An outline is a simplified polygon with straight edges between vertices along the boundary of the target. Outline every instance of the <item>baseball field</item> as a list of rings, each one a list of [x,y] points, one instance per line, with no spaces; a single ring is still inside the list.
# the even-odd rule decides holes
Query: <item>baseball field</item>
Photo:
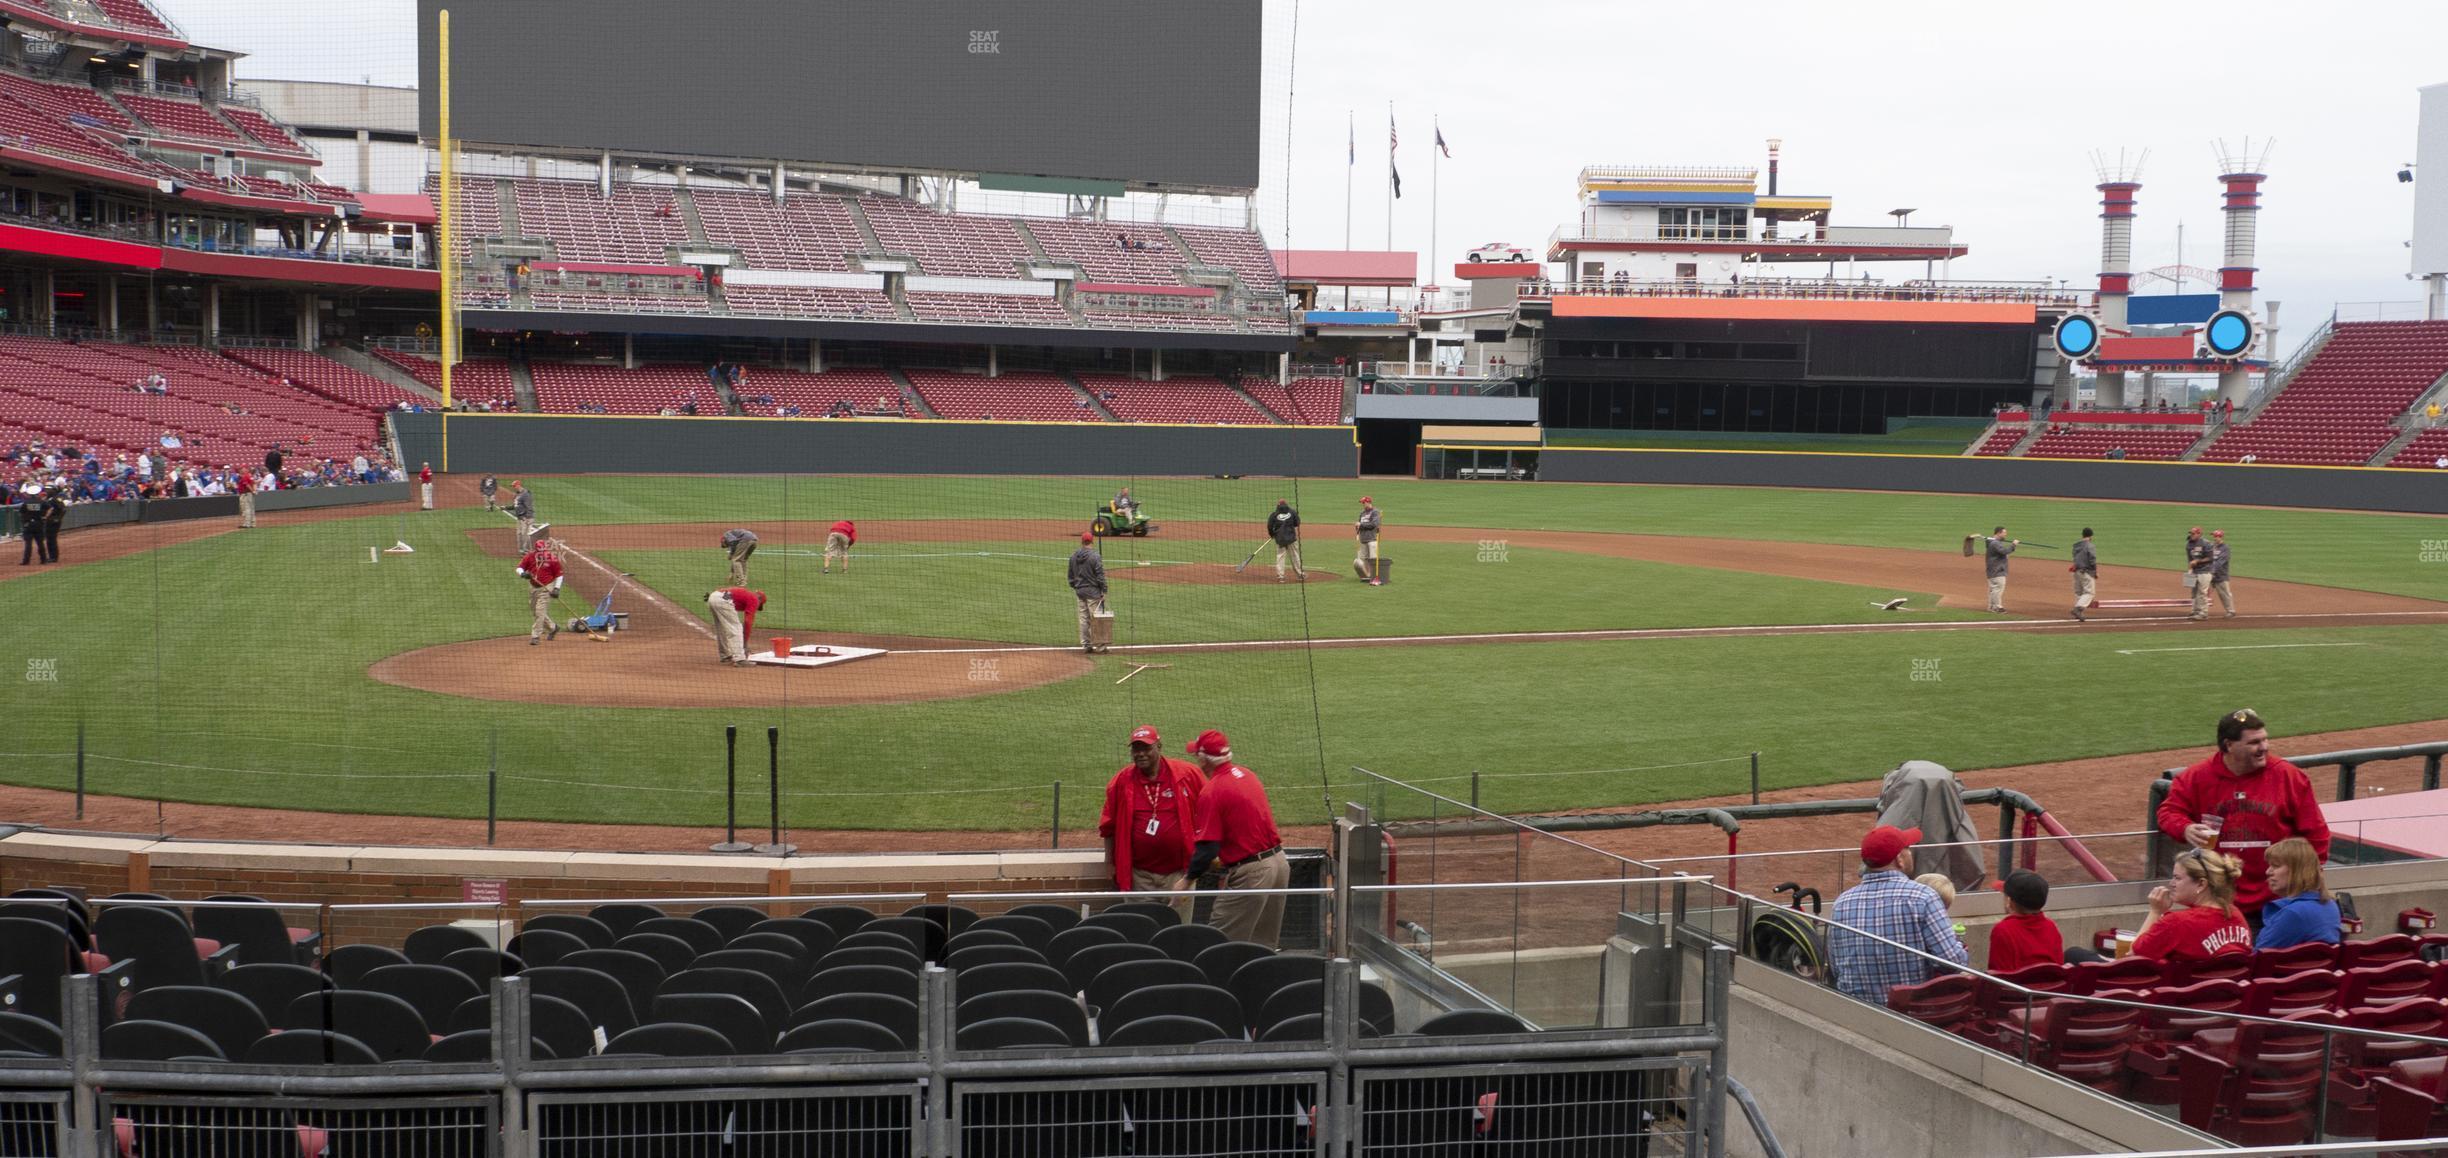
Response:
[[[472,476],[447,476],[434,512],[389,506],[269,515],[252,531],[225,520],[72,531],[56,568],[0,567],[2,783],[101,795],[170,805],[206,804],[336,813],[682,825],[722,822],[726,726],[737,726],[741,810],[761,823],[769,786],[793,829],[1043,830],[1064,784],[1063,823],[1084,826],[1134,724],[1155,723],[1175,748],[1205,727],[1224,728],[1290,823],[1320,823],[1356,764],[1464,796],[1474,772],[1487,807],[1518,812],[1655,804],[1742,791],[1756,750],[1767,788],[1861,781],[1912,757],[1968,770],[2195,746],[2218,712],[2251,705],[2289,735],[2448,719],[2433,672],[2448,649],[2448,520],[2358,513],[1786,490],[1259,479],[755,476],[528,478],[569,570],[555,622],[586,614],[608,593],[627,630],[533,645],[513,523],[483,509]],[[2178,599],[2186,528],[2222,528],[2233,547],[2238,617],[2187,623],[2182,607],[2115,608],[2074,624],[2064,547],[2095,527],[2105,599]],[[769,594],[750,641],[884,648],[885,655],[814,669],[718,665],[705,596],[728,581],[719,536],[735,526],[760,535],[748,585]],[[1115,648],[1082,655],[1064,566],[1093,510],[1127,484],[1159,529],[1105,542]],[[1983,611],[1984,577],[1961,539],[2000,524],[2021,539],[2003,615]],[[1390,582],[1375,588],[1354,577],[1351,521],[1365,492],[1384,510]],[[1278,582],[1261,523],[1279,498],[1301,511],[1308,581]],[[824,574],[823,537],[837,518],[860,528],[849,568]],[[779,786],[767,785],[768,728],[777,728]]]

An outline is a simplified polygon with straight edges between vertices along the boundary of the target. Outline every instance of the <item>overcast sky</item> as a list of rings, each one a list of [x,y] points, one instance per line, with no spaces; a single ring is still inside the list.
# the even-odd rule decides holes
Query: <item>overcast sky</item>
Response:
[[[2221,227],[2213,139],[2271,141],[2259,257],[2264,298],[2284,301],[2281,324],[2300,337],[2336,303],[2416,300],[2407,272],[2413,189],[2394,178],[2413,153],[2417,86],[2448,81],[2448,2],[2419,0],[2333,4],[2236,0],[2224,6],[2074,0],[2045,9],[1951,3],[1663,4],[1648,0],[1417,0],[1395,7],[1352,0],[1264,0],[1268,28],[1260,225],[1274,244],[1339,249],[1345,240],[1345,174],[1353,174],[1352,245],[1385,247],[1387,104],[1393,101],[1406,194],[1393,211],[1394,248],[1427,251],[1430,241],[1432,123],[1441,123],[1454,157],[1440,161],[1436,281],[1469,246],[1500,239],[1535,245],[1575,213],[1573,174],[1586,163],[1764,166],[1764,139],[1784,139],[1783,191],[1835,196],[1835,224],[1887,225],[1887,209],[1914,207],[1913,225],[1951,225],[1973,254],[1953,267],[1956,278],[2093,280],[2099,231],[2091,150],[2149,150],[2135,239],[2137,268],[2175,264],[2180,221],[2185,265],[2216,268]],[[413,0],[155,0],[194,38],[249,54],[240,76],[414,84]],[[1356,114],[1359,164],[1346,167],[1346,112]],[[717,10],[721,0],[673,8],[675,19]],[[676,62],[674,77],[704,75]]]

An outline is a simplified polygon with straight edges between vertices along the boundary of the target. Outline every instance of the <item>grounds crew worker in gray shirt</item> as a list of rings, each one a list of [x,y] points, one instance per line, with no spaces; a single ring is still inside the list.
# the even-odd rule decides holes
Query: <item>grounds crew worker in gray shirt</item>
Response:
[[[2204,620],[2207,616],[2207,606],[2215,563],[2215,556],[2209,541],[2203,538],[2203,529],[2197,526],[2190,529],[2186,543],[2187,574],[2185,582],[2191,597],[2189,620]]]
[[[517,522],[519,530],[519,546],[522,554],[531,547],[531,542],[534,532],[534,507],[531,493],[526,490],[521,480],[513,480],[511,484],[513,495],[509,512]]]
[[[1104,614],[1107,591],[1107,579],[1101,558],[1095,548],[1094,533],[1084,533],[1080,537],[1080,545],[1069,559],[1067,577],[1078,603],[1077,618],[1080,642],[1084,653],[1093,653],[1096,649],[1090,634],[1091,617]]]
[[[2085,527],[2078,542],[2072,547],[2072,563],[2069,569],[2074,575],[2073,585],[2076,598],[2071,617],[2078,621],[2086,620],[2084,610],[2094,602],[2096,591],[2097,563],[2095,550],[2092,542],[2093,528]]]
[[[720,541],[720,546],[729,556],[729,576],[732,586],[744,586],[747,581],[747,564],[758,543],[758,537],[752,532],[745,529],[735,528],[724,533]]]
[[[1358,576],[1373,585],[1382,585],[1382,579],[1377,573],[1376,563],[1379,557],[1378,539],[1381,528],[1381,514],[1374,506],[1371,498],[1364,496],[1360,499],[1362,509],[1354,524],[1358,545],[1353,567]]]
[[[2008,574],[2008,557],[2019,545],[2019,541],[2005,538],[2006,527],[2000,524],[1985,540],[1985,569],[1988,585],[1988,612],[2004,613],[2003,600]]]
[[[2226,618],[2233,618],[2236,614],[2229,581],[2229,569],[2230,553],[2222,530],[2212,530],[2210,586],[2216,593]]]

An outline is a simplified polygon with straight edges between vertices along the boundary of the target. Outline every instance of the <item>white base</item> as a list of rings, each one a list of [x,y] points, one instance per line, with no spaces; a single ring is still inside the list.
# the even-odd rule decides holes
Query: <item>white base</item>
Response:
[[[748,659],[754,664],[803,668],[823,667],[886,654],[886,649],[808,643],[794,645],[788,658],[775,656],[770,648],[749,652]],[[831,654],[817,654],[821,648]]]

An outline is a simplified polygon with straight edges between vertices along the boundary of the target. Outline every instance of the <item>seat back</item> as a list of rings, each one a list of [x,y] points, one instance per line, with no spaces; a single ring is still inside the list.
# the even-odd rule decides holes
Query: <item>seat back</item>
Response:
[[[2311,969],[2280,976],[2254,979],[2247,984],[2246,1011],[2257,1016],[2282,1017],[2294,1013],[2326,1009],[2336,1002],[2343,987],[2343,977],[2334,970]]]
[[[306,994],[294,1000],[281,1018],[284,1030],[329,1030],[357,1039],[385,1062],[417,1059],[431,1043],[427,1025],[411,1004],[393,995],[371,991],[343,989],[323,994]]]
[[[108,1026],[102,1033],[102,1057],[112,1060],[151,1061],[203,1060],[222,1061],[228,1060],[207,1036],[191,1028],[164,1022],[145,1020],[124,1020]]]
[[[1027,943],[1016,933],[1005,929],[991,928],[972,928],[948,939],[945,948],[947,955],[956,954],[966,948],[988,945],[1002,945],[1026,947]]]
[[[607,1037],[615,1036],[636,1025],[636,1007],[647,998],[640,994],[634,1001],[624,986],[611,975],[595,969],[562,965],[529,967],[520,974],[533,993],[557,997],[569,1002],[586,1015],[592,1025],[603,1030]]]
[[[1493,1010],[1457,1010],[1434,1017],[1421,1025],[1416,1032],[1423,1036],[1512,1034],[1532,1032],[1530,1027],[1513,1015]]]
[[[691,966],[698,951],[684,940],[667,934],[632,932],[616,941],[613,948],[640,953],[653,959],[667,974],[679,972]]]
[[[774,1046],[773,1031],[765,1015],[745,998],[730,993],[663,993],[652,1001],[653,1022],[673,1022],[701,1025],[723,1034],[737,1054],[758,1054],[769,1052]]]
[[[909,908],[900,915],[928,921],[943,929],[945,941],[968,930],[980,919],[980,915],[968,907],[944,903],[923,903]]]
[[[1285,986],[1300,981],[1323,980],[1328,962],[1323,957],[1277,954],[1252,960],[1235,971],[1228,985],[1246,1012],[1254,1013],[1263,1009],[1268,999]]]
[[[1071,955],[1060,968],[1066,979],[1070,992],[1084,992],[1102,972],[1114,965],[1126,962],[1149,960],[1167,960],[1162,952],[1150,944],[1126,942],[1088,946]]]
[[[443,965],[408,964],[381,967],[370,972],[353,988],[390,994],[408,1002],[430,1026],[443,1025],[457,1005],[485,991],[476,982],[461,972]]]
[[[258,899],[216,895],[211,900],[225,903],[199,906],[194,911],[194,935],[237,947],[236,964],[299,964],[300,958],[281,911]]]
[[[1158,921],[1142,912],[1116,907],[1091,915],[1080,922],[1081,927],[1107,927],[1122,933],[1127,940],[1138,943],[1149,943],[1161,926]]]
[[[916,953],[907,947],[907,942],[895,934],[877,933],[873,942],[858,944],[845,943],[829,952],[815,962],[810,972],[853,966],[873,966],[893,968],[916,974],[925,966]],[[856,934],[849,940],[854,940],[867,934]]]
[[[917,973],[889,966],[858,965],[818,970],[799,994],[802,1004],[838,994],[851,993],[877,993],[898,996],[916,1002],[919,994],[919,977]]]
[[[920,1013],[916,1002],[900,996],[868,993],[844,993],[826,997],[804,1004],[793,1013],[789,1024],[793,1026],[817,1021],[836,1020],[862,1021],[882,1027],[894,1035],[898,1043],[896,1049],[912,1048],[918,1043],[920,1032]]]
[[[505,976],[515,976],[524,966],[524,962],[514,955],[487,948],[456,950],[444,958],[442,966],[460,973],[476,983],[480,990],[487,988],[492,980]]]
[[[770,1027],[787,1024],[794,1005],[782,987],[767,975],[748,969],[700,966],[674,975],[666,980],[657,992],[661,994],[726,994],[743,998],[759,1011]]]
[[[1207,984],[1168,984],[1136,989],[1116,997],[1112,1005],[1099,1012],[1100,1032],[1109,1036],[1120,1028],[1149,1017],[1176,1015],[1198,1018],[1218,1026],[1227,1038],[1242,1038],[1246,1033],[1247,1018],[1238,1000],[1227,990]]]
[[[963,972],[994,964],[1021,963],[1047,965],[1047,960],[1041,952],[1025,945],[990,945],[972,946],[947,952],[946,967],[955,972]]]
[[[2336,964],[2338,949],[2335,944],[2324,942],[2309,942],[2278,949],[2257,951],[2252,955],[2253,977],[2276,977],[2308,969],[2333,968]]]
[[[427,925],[412,931],[402,944],[402,951],[412,963],[438,965],[449,953],[460,949],[492,947],[491,943],[472,930],[452,925]]]
[[[2436,971],[2431,964],[2415,959],[2406,959],[2385,965],[2359,967],[2345,972],[2341,1004],[2346,1007],[2387,1005],[2425,996],[2430,992]]]
[[[1230,938],[1220,929],[1211,925],[1187,923],[1160,929],[1149,942],[1176,960],[1195,962],[1199,953],[1213,946],[1226,943]]]
[[[984,993],[1008,990],[1042,990],[1056,992],[1076,992],[1068,988],[1068,979],[1063,972],[1041,963],[1010,963],[987,965],[961,971],[957,981],[957,991],[964,998]]]
[[[700,955],[691,967],[697,969],[719,968],[747,970],[770,978],[784,992],[794,992],[811,973],[810,962],[788,954],[764,949],[731,947]],[[797,942],[789,942],[795,952]]]
[[[861,932],[886,932],[898,934],[909,940],[924,961],[940,961],[950,934],[944,924],[922,917],[910,916],[879,917],[862,928]]]
[[[22,978],[23,1011],[55,1025],[60,1022],[60,980],[80,967],[70,936],[64,925],[22,917],[0,917],[0,977],[15,976]],[[35,906],[17,906],[21,910]]]
[[[1025,945],[1042,953],[1046,950],[1057,930],[1050,922],[1039,916],[1016,913],[1004,913],[981,918],[964,931],[963,935],[984,931],[1006,932],[1015,936]],[[947,941],[947,953],[956,951],[955,947]]]
[[[123,1014],[126,1019],[160,1021],[187,1027],[210,1039],[223,1058],[240,1058],[256,1039],[269,1032],[269,1022],[253,1002],[237,993],[210,987],[164,986],[135,993]]]
[[[1048,903],[1035,903],[1016,906],[1006,911],[1006,915],[1031,917],[1045,922],[1054,933],[1058,934],[1077,925],[1081,919],[1081,913],[1074,907]]]
[[[1109,1007],[1123,994],[1133,990],[1158,985],[1205,983],[1205,975],[1193,965],[1166,956],[1146,959],[1123,961],[1108,966],[1092,978],[1083,992],[1090,1008],[1100,1010]]]
[[[675,937],[687,944],[697,955],[720,949],[727,939],[715,926],[693,918],[683,917],[657,917],[638,922],[631,930],[632,935],[640,933],[656,933]]]
[[[1917,984],[1891,987],[1887,995],[1887,1006],[1894,1011],[1935,1026],[1950,1029],[1964,1022],[1973,1014],[1981,982],[1973,976],[1962,974],[1949,974]]]
[[[524,919],[521,931],[550,930],[569,934],[578,938],[589,948],[610,948],[618,939],[611,925],[597,917],[565,912],[550,912]],[[640,921],[650,917],[639,916]]]
[[[555,928],[529,928],[512,937],[505,947],[506,951],[518,957],[527,965],[552,965],[561,963],[567,956],[590,948],[589,943],[578,935]]]
[[[1271,956],[1275,950],[1254,943],[1228,941],[1200,951],[1192,961],[1207,976],[1209,984],[1230,990],[1232,978],[1241,967],[1250,961]]]
[[[701,1025],[678,1023],[653,1023],[629,1029],[615,1036],[604,1051],[608,1055],[640,1055],[656,1057],[722,1057],[732,1053],[732,1044],[721,1033]]]
[[[2350,970],[2392,964],[2399,961],[2417,959],[2419,955],[2419,940],[2412,935],[2399,933],[2359,941],[2349,940],[2338,945],[2338,961],[2340,968]]]
[[[2176,983],[2170,980],[2162,963],[2156,959],[2129,956],[2106,962],[2088,962],[2072,966],[2067,992],[2086,995],[2114,989],[2144,989]]]
[[[1067,1044],[1085,1046],[1088,1040],[1085,1014],[1073,998],[1063,993],[1040,990],[1001,990],[963,998],[955,1012],[955,1025],[962,1027],[998,1019],[1023,1018],[1054,1026],[1063,1032]]]
[[[1172,904],[1158,901],[1127,901],[1107,908],[1099,913],[1127,913],[1145,916],[1154,921],[1158,930],[1183,924],[1182,914]]]
[[[324,1030],[291,1029],[275,1034],[269,1034],[253,1043],[242,1060],[249,1064],[298,1066],[303,1065],[375,1065],[385,1061],[372,1048],[348,1035]]]
[[[800,944],[807,958],[812,961],[831,951],[841,936],[822,923],[799,917],[767,918],[750,927],[744,936],[768,933],[777,933],[790,936]]]
[[[723,937],[726,942],[744,933],[750,928],[769,918],[770,914],[762,910],[744,905],[715,905],[699,909],[688,915],[693,919],[714,927]]]
[[[776,1052],[789,1053],[860,1052],[879,1053],[901,1052],[908,1048],[892,1030],[868,1021],[845,1019],[820,1019],[799,1024],[787,1031],[775,1045]]]
[[[491,1029],[474,1029],[451,1034],[435,1041],[420,1059],[427,1063],[440,1064],[489,1062],[493,1060]],[[557,1054],[541,1039],[530,1039],[530,1057],[540,1060],[557,1060]]]
[[[412,963],[404,953],[388,947],[368,944],[341,945],[329,950],[323,963],[324,972],[338,985],[346,987],[353,986],[367,973],[381,966]]]
[[[1101,1038],[1101,1044],[1113,1047],[1196,1045],[1227,1038],[1227,1031],[1202,1019],[1188,1016],[1166,1014],[1147,1017],[1126,1024]]]
[[[105,907],[96,922],[95,937],[100,951],[115,962],[132,960],[131,985],[137,991],[163,985],[203,985],[207,982],[192,932],[175,910],[147,905],[114,905]]]
[[[656,906],[639,903],[610,903],[593,907],[586,915],[602,924],[613,933],[615,941],[629,934],[639,922],[666,915]]]
[[[956,1033],[956,1048],[962,1050],[979,1050],[1013,1048],[1066,1048],[1074,1044],[1060,1027],[1027,1018],[1009,1017],[993,1019],[961,1026]]]
[[[1123,933],[1108,926],[1076,926],[1057,932],[1046,946],[1045,954],[1049,962],[1061,969],[1072,955],[1087,948],[1099,945],[1127,943],[1128,939]]]
[[[809,909],[800,916],[825,925],[833,931],[837,939],[845,938],[861,929],[876,918],[873,912],[862,907],[847,905],[825,905]]]

